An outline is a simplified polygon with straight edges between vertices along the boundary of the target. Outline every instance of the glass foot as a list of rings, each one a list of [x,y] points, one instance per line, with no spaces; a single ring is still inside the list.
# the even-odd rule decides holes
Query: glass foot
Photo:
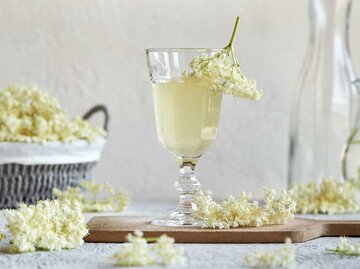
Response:
[[[170,214],[163,217],[152,220],[151,224],[161,226],[167,226],[186,227],[201,227],[203,224],[203,222],[199,220],[195,220],[192,216],[191,214],[181,212],[177,211],[175,211],[171,213]]]
[[[157,219],[152,220],[153,225],[165,226],[188,227],[201,227],[203,224],[203,222],[199,220],[195,220],[192,215],[192,213],[196,208],[194,201],[194,195],[199,192],[201,186],[195,176],[194,171],[195,166],[200,156],[196,157],[190,158],[177,157],[177,162],[179,166],[180,172],[180,177],[178,181],[173,185],[178,192],[180,197],[180,201],[177,207],[174,211],[169,214]]]

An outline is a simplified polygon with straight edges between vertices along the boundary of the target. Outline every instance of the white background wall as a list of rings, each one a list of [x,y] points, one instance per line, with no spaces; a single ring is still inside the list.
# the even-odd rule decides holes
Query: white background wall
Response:
[[[112,115],[110,137],[101,162],[96,169],[94,176],[98,182],[110,178],[113,186],[126,188],[134,199],[176,199],[176,193],[172,186],[177,177],[177,168],[174,160],[157,142],[154,119],[151,88],[148,81],[144,50],[149,47],[222,47],[227,44],[236,15],[241,15],[241,23],[235,43],[235,47],[243,70],[250,78],[255,78],[264,92],[262,100],[257,103],[236,100],[227,96],[223,101],[220,129],[217,141],[210,151],[205,154],[198,165],[197,173],[204,189],[211,189],[217,198],[250,190],[256,198],[261,196],[260,188],[265,185],[277,188],[285,187],[286,178],[288,113],[290,105],[290,99],[306,48],[308,34],[307,1],[291,0],[214,0],[186,0],[180,1],[158,0],[41,0],[0,0],[0,88],[12,84],[36,85],[56,96],[71,115],[82,114],[94,104],[103,103],[107,105]],[[360,2],[354,0],[351,44],[355,66],[360,66]]]

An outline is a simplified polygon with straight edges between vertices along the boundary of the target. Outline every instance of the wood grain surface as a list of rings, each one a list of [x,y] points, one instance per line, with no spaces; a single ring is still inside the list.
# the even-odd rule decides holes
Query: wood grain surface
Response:
[[[89,235],[85,238],[85,242],[124,242],[127,234],[137,230],[143,231],[145,237],[156,237],[166,233],[169,236],[174,237],[176,242],[181,243],[279,243],[284,242],[285,238],[290,237],[293,242],[302,242],[324,236],[360,236],[360,221],[338,221],[316,220],[296,218],[286,224],[280,225],[269,225],[261,227],[247,227],[227,229],[212,229],[196,227],[179,227],[159,226],[151,225],[151,218],[141,217],[109,216],[100,216],[91,218],[88,223]]]

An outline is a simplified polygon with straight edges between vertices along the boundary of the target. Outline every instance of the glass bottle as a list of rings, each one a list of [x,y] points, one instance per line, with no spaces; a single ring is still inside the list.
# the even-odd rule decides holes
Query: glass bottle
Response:
[[[349,135],[343,150],[342,157],[342,174],[345,179],[360,179],[360,105],[359,107],[360,101],[360,79],[358,79],[352,84],[356,87],[357,95],[354,95],[353,101],[354,107],[354,115],[352,121],[352,127]]]
[[[352,0],[309,0],[310,37],[308,47],[298,83],[293,97],[290,118],[290,131],[288,185],[303,183],[311,181],[319,183],[323,177],[338,178],[343,178],[342,162],[344,147],[354,124],[358,108],[358,93],[354,84],[355,78],[349,51],[348,36],[349,22]]]

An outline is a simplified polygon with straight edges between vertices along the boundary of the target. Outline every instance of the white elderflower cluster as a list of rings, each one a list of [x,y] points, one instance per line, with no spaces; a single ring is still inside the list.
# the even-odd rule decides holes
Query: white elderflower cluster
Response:
[[[253,226],[258,227],[269,224],[283,224],[290,220],[294,217],[296,206],[292,191],[283,190],[278,197],[274,189],[264,188],[265,200],[265,205],[261,207],[257,201],[251,202],[250,203],[251,195],[243,193],[237,199],[231,196],[226,200],[219,203],[213,200],[211,192],[205,194],[201,192],[195,196],[194,201],[196,205],[196,208],[193,213],[194,218],[204,221],[204,227],[224,229],[230,228],[234,228],[242,226]]]
[[[297,212],[304,214],[317,214],[321,213],[326,214],[334,214],[355,213],[360,209],[353,192],[357,189],[358,182],[355,180],[342,181],[333,179],[324,178],[320,184],[318,185],[312,182],[302,185],[294,185],[293,189],[295,195],[295,199],[297,203]]]
[[[120,249],[110,257],[115,260],[116,265],[125,267],[128,266],[144,266],[156,263],[154,258],[149,251],[148,245],[146,239],[143,238],[143,233],[139,231],[135,231],[134,235],[130,234],[127,235],[127,242],[121,245]]]
[[[175,248],[174,245],[175,241],[174,238],[169,237],[164,234],[159,237],[156,241],[151,248],[156,254],[160,259],[160,263],[164,265],[175,264],[184,264],[185,261],[184,256],[184,250],[181,248]]]
[[[202,55],[194,58],[190,64],[191,70],[188,74],[184,73],[183,78],[186,79],[202,79],[212,81],[211,89],[218,91],[221,93],[230,94],[236,97],[244,99],[257,100],[261,99],[262,91],[257,89],[255,81],[246,78],[240,69],[239,65],[235,63],[231,63],[231,48],[225,48],[214,56],[210,57]]]
[[[280,267],[287,268],[292,267],[295,263],[295,248],[288,237],[285,242],[285,245],[278,249],[271,251],[259,251],[248,255],[244,257],[246,265],[250,267],[261,268],[269,268]]]
[[[147,242],[147,239],[143,237],[143,233],[140,231],[135,231],[134,235],[130,234],[127,235],[127,242],[121,245],[120,249],[113,255],[110,257],[115,261],[116,265],[124,267],[131,266],[144,266],[154,264],[170,265],[171,264],[184,264],[183,248],[174,248],[174,239],[167,236],[163,235],[156,239],[156,241],[150,248]]]
[[[105,131],[101,128],[91,126],[88,122],[78,117],[72,120],[68,119],[56,99],[41,91],[35,88],[30,88],[18,86],[11,86],[4,89],[0,89],[0,141],[7,142],[42,143],[53,141],[57,141],[70,142],[74,140],[84,140],[93,141],[96,137],[106,135]]]
[[[346,237],[340,237],[337,243],[337,245],[336,249],[326,249],[326,250],[340,255],[355,256],[360,256],[360,242],[356,243],[350,243]]]
[[[69,201],[50,200],[39,201],[36,205],[30,205],[20,204],[19,208],[15,210],[5,210],[4,215],[7,220],[7,227],[12,235],[12,244],[9,250],[16,253],[31,252],[37,250],[56,250],[77,248],[84,243],[83,238],[88,232],[81,211],[80,203]]]
[[[110,186],[107,182],[98,184],[92,181],[82,181],[80,185],[86,193],[82,192],[81,188],[77,187],[68,187],[66,190],[62,191],[56,188],[53,189],[54,194],[56,195],[59,200],[64,200],[77,201],[80,205],[83,212],[95,212],[112,211],[121,212],[128,206],[129,202],[129,197],[126,192],[120,189],[116,190]],[[102,199],[100,196],[102,193]],[[87,197],[91,195],[91,198]]]
[[[233,32],[229,44],[219,52],[213,56],[201,55],[192,59],[189,65],[191,70],[183,73],[183,80],[194,79],[207,80],[211,82],[212,84],[211,88],[221,93],[230,94],[238,98],[254,100],[259,100],[262,95],[262,90],[257,89],[255,80],[250,80],[245,77],[240,68],[233,46],[234,37],[235,37],[240,17],[237,17]]]

